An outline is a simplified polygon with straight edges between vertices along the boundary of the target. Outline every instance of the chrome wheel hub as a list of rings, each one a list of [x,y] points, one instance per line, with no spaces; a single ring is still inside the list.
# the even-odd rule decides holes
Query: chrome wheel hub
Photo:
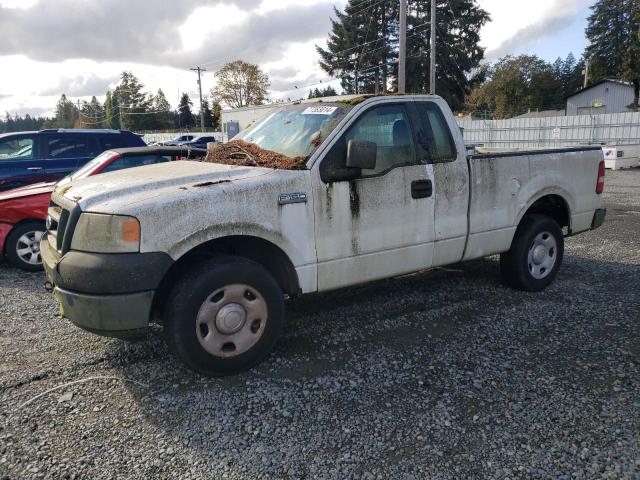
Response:
[[[19,258],[26,263],[33,265],[38,265],[41,263],[40,248],[40,241],[44,235],[44,231],[31,231],[23,234],[18,240],[16,244],[16,253]]]
[[[548,276],[552,271],[557,259],[557,243],[554,236],[547,232],[542,232],[535,237],[529,249],[527,261],[529,271],[534,278],[538,279],[542,279]]]
[[[260,293],[251,286],[244,284],[231,284],[216,290],[208,296],[199,309],[196,319],[196,335],[201,346],[210,354],[217,357],[231,357],[239,355],[251,349],[260,339],[263,335],[268,317],[268,309],[266,301]]]

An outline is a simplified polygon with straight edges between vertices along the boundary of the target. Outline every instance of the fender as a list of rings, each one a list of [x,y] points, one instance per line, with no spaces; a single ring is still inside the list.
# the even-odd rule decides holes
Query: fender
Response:
[[[304,264],[302,254],[292,243],[278,232],[268,229],[261,225],[251,223],[239,223],[235,224],[222,226],[212,226],[194,233],[188,236],[170,248],[168,252],[169,256],[177,261],[184,255],[197,247],[213,240],[231,236],[241,236],[256,237],[269,242],[279,247],[291,261],[294,267]]]
[[[531,196],[527,202],[520,208],[514,222],[514,225],[519,225],[526,212],[530,209],[532,205],[542,198],[550,195],[554,195],[559,197],[563,200],[568,211],[569,228],[571,228],[571,213],[573,210],[573,206],[571,200],[571,194],[566,190],[561,187],[553,186],[555,187],[548,187],[538,191],[535,195]]]

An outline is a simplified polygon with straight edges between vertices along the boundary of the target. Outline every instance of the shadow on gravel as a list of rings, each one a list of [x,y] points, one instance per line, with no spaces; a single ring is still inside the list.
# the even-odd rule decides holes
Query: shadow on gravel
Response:
[[[455,475],[484,476],[500,465],[507,476],[520,465],[539,465],[543,476],[555,475],[568,454],[576,462],[576,442],[586,441],[595,463],[623,443],[637,441],[640,413],[640,403],[629,400],[639,390],[640,266],[568,256],[553,286],[538,295],[514,291],[499,285],[496,261],[482,260],[326,294],[310,296],[290,302],[285,333],[272,355],[254,370],[234,377],[208,380],[185,369],[167,351],[156,328],[146,342],[136,344],[114,343],[106,361],[125,375],[152,384],[146,393],[132,387],[129,391],[141,408],[145,421],[159,429],[165,442],[207,461],[214,469],[251,475],[261,472],[280,478],[307,476],[360,476],[368,472],[414,476],[437,469]]]

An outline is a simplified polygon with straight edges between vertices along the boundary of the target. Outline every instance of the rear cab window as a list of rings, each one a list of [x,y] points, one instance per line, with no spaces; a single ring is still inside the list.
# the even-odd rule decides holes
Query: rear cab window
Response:
[[[414,103],[423,128],[418,130],[417,141],[422,150],[428,153],[428,157],[429,163],[439,163],[456,161],[457,156],[456,147],[447,122],[439,107],[435,103],[427,101],[418,101]]]

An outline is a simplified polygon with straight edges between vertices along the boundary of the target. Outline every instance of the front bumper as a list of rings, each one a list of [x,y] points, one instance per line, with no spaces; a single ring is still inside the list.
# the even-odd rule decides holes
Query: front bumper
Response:
[[[61,314],[79,327],[94,333],[106,336],[125,337],[137,336],[149,326],[155,291],[173,263],[168,255],[161,253],[111,254],[97,254],[71,251],[62,256],[52,247],[45,236],[41,242],[41,252],[44,268],[49,281],[53,285],[54,295],[60,306]]]
[[[594,214],[591,226],[591,230],[593,230],[602,226],[605,220],[606,214],[606,209],[597,209]]]

